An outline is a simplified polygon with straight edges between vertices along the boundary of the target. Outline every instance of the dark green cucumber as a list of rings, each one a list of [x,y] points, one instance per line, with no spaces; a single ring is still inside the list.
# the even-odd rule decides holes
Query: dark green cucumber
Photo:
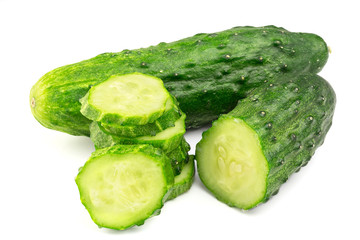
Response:
[[[99,227],[103,227],[121,230],[137,225],[142,225],[146,219],[154,215],[158,215],[173,186],[174,180],[173,172],[168,159],[162,151],[149,145],[118,145],[108,148],[106,148],[95,151],[79,172],[76,181],[79,189],[81,201],[88,211],[92,219]]]
[[[145,136],[149,135],[153,136],[162,131],[170,127],[174,127],[176,121],[181,117],[181,113],[178,106],[176,99],[172,97],[167,101],[165,111],[162,116],[155,120],[154,122],[143,125],[121,125],[101,123],[100,124],[105,132],[109,134],[125,137],[134,137]]]
[[[326,43],[317,35],[305,33],[295,33],[273,26],[264,27],[238,27],[228,30],[211,34],[200,34],[171,43],[161,43],[155,46],[133,50],[127,50],[117,53],[105,53],[88,60],[58,68],[47,73],[32,87],[30,95],[30,104],[33,115],[43,126],[75,135],[89,135],[89,124],[92,122],[81,115],[79,99],[83,97],[93,85],[104,81],[114,74],[123,74],[135,72],[139,72],[155,76],[163,80],[166,88],[176,97],[180,104],[180,109],[187,114],[186,124],[187,128],[199,127],[210,122],[215,119],[221,114],[228,112],[236,106],[237,101],[245,96],[247,90],[264,84],[267,79],[278,73],[296,74],[304,72],[318,73],[326,63],[328,56],[328,49]]]
[[[237,106],[232,111],[215,121],[210,129],[203,133],[203,139],[197,144],[196,155],[199,176],[206,187],[221,201],[229,205],[244,209],[250,209],[267,200],[278,192],[281,185],[286,182],[289,176],[307,164],[317,148],[323,143],[325,136],[331,125],[335,107],[336,97],[332,87],[322,77],[310,74],[293,77],[286,76],[279,79],[269,79],[266,84],[253,90],[246,99],[240,100]]]
[[[173,150],[178,147],[182,140],[185,133],[185,121],[186,115],[182,113],[182,115],[175,123],[175,127],[170,127],[161,132],[158,133],[154,136],[143,136],[131,138],[123,137],[115,135],[109,134],[104,130],[100,123],[94,121],[90,126],[90,137],[94,144],[96,148],[102,148],[112,146],[119,144],[150,144],[161,149],[166,152],[169,152]]]
[[[191,188],[194,178],[195,169],[194,162],[194,158],[192,154],[184,167],[179,175],[175,176],[174,180],[174,184],[170,191],[170,193],[168,197],[167,196],[167,201],[171,200],[186,192]]]

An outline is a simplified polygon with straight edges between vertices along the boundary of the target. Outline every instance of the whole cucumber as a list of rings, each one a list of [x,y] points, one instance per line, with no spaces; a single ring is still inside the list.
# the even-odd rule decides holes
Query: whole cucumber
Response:
[[[257,27],[248,27],[237,27],[217,33],[207,34],[198,34],[194,36],[170,43],[161,43],[155,46],[133,50],[126,50],[116,53],[104,53],[88,60],[54,69],[43,76],[33,87],[30,94],[30,103],[32,112],[35,118],[45,127],[75,135],[89,135],[89,128],[90,120],[86,119],[80,112],[81,105],[79,101],[89,90],[92,86],[105,80],[115,74],[138,72],[155,76],[163,80],[166,88],[176,97],[180,104],[180,108],[187,116],[186,128],[194,128],[202,126],[217,118],[220,114],[227,113],[235,107],[239,99],[245,97],[247,90],[261,85],[275,74],[296,74],[304,72],[318,73],[328,60],[328,47],[321,37],[314,34],[290,32],[282,28],[273,26]]]

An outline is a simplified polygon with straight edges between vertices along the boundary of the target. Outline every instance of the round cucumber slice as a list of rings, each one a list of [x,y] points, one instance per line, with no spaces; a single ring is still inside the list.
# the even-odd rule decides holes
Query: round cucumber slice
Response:
[[[196,155],[199,177],[206,187],[220,200],[231,206],[234,206],[243,209],[249,209],[257,205],[265,197],[268,171],[268,164],[262,150],[258,136],[255,131],[242,120],[238,118],[226,117],[222,117],[215,121],[210,129],[203,133],[203,139],[197,144],[196,151]]]
[[[142,125],[153,122],[163,114],[166,107],[166,103],[170,97],[170,95],[164,86],[161,79],[151,76],[139,73],[133,73],[129,74],[112,76],[107,80],[99,84],[92,87],[88,92],[80,101],[82,105],[81,108],[81,113],[86,117],[91,120],[97,121],[109,124],[115,124]]]
[[[185,121],[186,115],[182,113],[182,116],[175,122],[175,126],[168,128],[164,131],[160,132],[154,136],[144,136],[133,138],[126,138],[118,136],[107,134],[101,125],[97,122],[93,122],[90,127],[90,137],[94,144],[96,148],[102,148],[112,146],[118,144],[150,144],[156,147],[160,148],[167,153],[173,150],[178,147],[186,131],[185,126]]]
[[[181,114],[175,99],[172,97],[167,100],[165,111],[162,116],[155,120],[154,122],[143,125],[121,125],[101,123],[101,125],[107,133],[124,137],[134,137],[151,135],[152,136],[156,135],[157,133],[174,126],[176,121],[180,118]]]
[[[174,186],[171,188],[170,193],[166,201],[171,200],[186,192],[191,188],[194,178],[195,169],[194,162],[194,158],[192,154],[188,159],[190,159],[188,161],[183,168],[180,174],[174,177]]]
[[[135,225],[142,225],[146,219],[154,215],[157,215],[167,198],[169,189],[172,187],[174,178],[168,158],[159,150],[149,145],[118,145],[116,146],[95,151],[77,175],[76,182],[79,189],[81,201],[88,211],[92,219],[98,226],[120,230],[128,228]]]

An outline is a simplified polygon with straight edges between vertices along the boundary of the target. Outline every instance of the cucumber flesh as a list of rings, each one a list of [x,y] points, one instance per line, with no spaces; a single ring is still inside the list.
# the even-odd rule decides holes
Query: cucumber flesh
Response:
[[[92,87],[89,91],[80,101],[82,103],[81,112],[86,117],[91,120],[112,124],[125,125],[143,125],[154,121],[164,113],[166,107],[166,103],[171,96],[165,88],[161,79],[148,75],[137,73],[131,73],[133,74],[116,75],[101,83]]]
[[[158,150],[148,145],[119,145],[114,147],[97,151],[93,155],[80,171],[76,179],[82,202],[97,225],[103,227],[121,230],[136,225],[141,225],[148,218],[159,213],[168,192],[173,183],[173,177],[171,168],[166,157]]]
[[[155,120],[154,122],[143,125],[121,125],[101,123],[104,131],[110,134],[116,135],[124,137],[134,137],[150,135],[155,136],[157,133],[174,126],[176,121],[180,118],[181,114],[175,99],[172,97],[167,101],[165,111],[162,116]]]
[[[179,175],[175,176],[174,181],[174,185],[171,190],[171,192],[167,199],[167,201],[173,199],[186,192],[191,188],[194,178],[195,169],[194,162],[194,157],[190,156],[188,161],[184,167]]]
[[[247,209],[251,208],[257,204],[263,199],[266,192],[266,180],[268,173],[267,161],[261,149],[259,138],[256,133],[245,122],[240,119],[234,118],[221,118],[215,122],[209,131],[205,132],[202,139],[197,146],[196,153],[199,177],[207,188],[220,200],[231,206],[234,206],[243,209]]]

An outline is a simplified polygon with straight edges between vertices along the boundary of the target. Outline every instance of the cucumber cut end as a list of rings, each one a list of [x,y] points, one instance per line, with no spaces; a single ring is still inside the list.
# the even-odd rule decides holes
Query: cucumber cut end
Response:
[[[198,171],[200,178],[206,187],[220,200],[231,206],[237,207],[241,209],[249,209],[261,202],[265,195],[266,191],[266,183],[268,172],[268,164],[262,150],[258,136],[252,128],[240,119],[229,117],[220,117],[208,131],[204,133],[203,138],[196,147],[196,156],[198,167]]]
[[[101,156],[93,159],[86,164],[79,173],[76,182],[80,191],[81,199],[87,209],[93,220],[98,226],[121,230],[136,225],[142,225],[146,219],[154,214],[157,210],[161,208],[163,199],[167,191],[167,184],[164,176],[162,167],[150,157],[140,153],[126,153],[128,154],[118,155],[114,154]]]
[[[108,114],[117,115],[119,119],[122,119],[122,123],[126,124],[129,123],[145,124],[153,121],[161,116],[165,110],[167,101],[171,97],[165,88],[161,79],[147,75],[136,73],[132,74],[120,75],[113,76],[106,81],[93,87],[89,93],[88,102],[94,109],[101,109],[102,116],[106,116]]]

